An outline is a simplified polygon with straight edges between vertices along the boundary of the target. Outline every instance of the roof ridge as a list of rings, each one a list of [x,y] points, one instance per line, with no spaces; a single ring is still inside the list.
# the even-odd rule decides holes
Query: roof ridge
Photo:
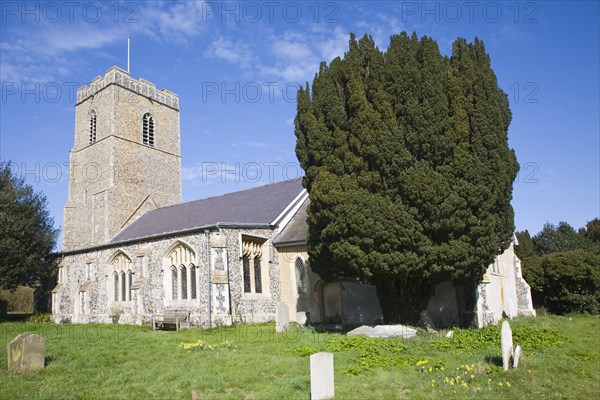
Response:
[[[276,182],[273,182],[262,185],[231,192],[224,193],[219,195],[215,195],[211,196],[170,205],[157,208],[148,212],[149,213],[174,207],[177,207],[199,202],[212,199],[219,198],[241,193],[264,188],[280,184],[294,182],[302,179],[302,177],[296,177],[298,178],[289,179]]]

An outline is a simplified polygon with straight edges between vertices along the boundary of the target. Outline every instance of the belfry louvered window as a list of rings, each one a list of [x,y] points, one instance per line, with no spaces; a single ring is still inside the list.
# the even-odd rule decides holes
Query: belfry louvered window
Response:
[[[97,119],[95,111],[91,111],[89,121],[89,143],[91,144],[96,142],[96,133]]]
[[[155,139],[154,135],[155,133],[155,126],[153,117],[150,113],[146,113],[143,117],[143,127],[142,134],[143,144],[149,146],[154,147]]]

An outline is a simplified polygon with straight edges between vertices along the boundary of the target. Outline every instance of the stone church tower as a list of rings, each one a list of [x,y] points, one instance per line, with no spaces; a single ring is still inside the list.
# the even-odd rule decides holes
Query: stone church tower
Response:
[[[180,118],[178,96],[166,89],[157,90],[154,84],[143,79],[136,80],[131,78],[128,72],[116,67],[111,67],[104,76],[95,78],[90,85],[79,88],[77,94],[74,146],[70,153],[70,171],[68,199],[64,209],[64,228],[63,249],[67,251],[103,244],[145,212],[152,209],[181,203]]]

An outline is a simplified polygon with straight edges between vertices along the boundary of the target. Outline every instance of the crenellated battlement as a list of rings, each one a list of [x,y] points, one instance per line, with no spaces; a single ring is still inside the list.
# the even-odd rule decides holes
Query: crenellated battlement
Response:
[[[99,76],[92,81],[89,86],[85,85],[79,88],[77,92],[77,104],[79,104],[108,86],[114,84],[133,91],[141,95],[175,109],[179,110],[179,99],[176,94],[166,89],[157,90],[155,84],[142,78],[138,80],[131,78],[128,72],[118,67],[112,66],[103,77]]]

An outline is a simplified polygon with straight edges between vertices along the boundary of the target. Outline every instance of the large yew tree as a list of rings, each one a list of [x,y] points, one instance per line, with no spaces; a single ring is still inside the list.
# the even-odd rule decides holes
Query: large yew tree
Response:
[[[474,290],[493,258],[508,247],[514,228],[514,213],[511,205],[512,185],[519,168],[514,152],[508,147],[507,132],[511,117],[507,96],[499,87],[482,41],[468,43],[463,39],[455,40],[451,58],[442,56],[436,42],[430,38],[402,33],[392,37],[387,52],[380,51],[369,35],[357,40],[352,34],[344,57],[322,64],[312,83],[298,92],[295,126],[297,156],[305,172],[304,184],[310,195],[308,249],[312,268],[326,280],[341,279],[375,284],[386,322],[416,323],[436,284],[450,279],[467,293],[466,308],[474,308]]]
[[[31,286],[45,286],[53,275],[56,261],[56,256],[53,252],[58,232],[53,225],[53,220],[49,214],[46,199],[41,193],[37,193],[11,170],[10,163],[0,162],[0,289],[14,289],[19,285]]]

